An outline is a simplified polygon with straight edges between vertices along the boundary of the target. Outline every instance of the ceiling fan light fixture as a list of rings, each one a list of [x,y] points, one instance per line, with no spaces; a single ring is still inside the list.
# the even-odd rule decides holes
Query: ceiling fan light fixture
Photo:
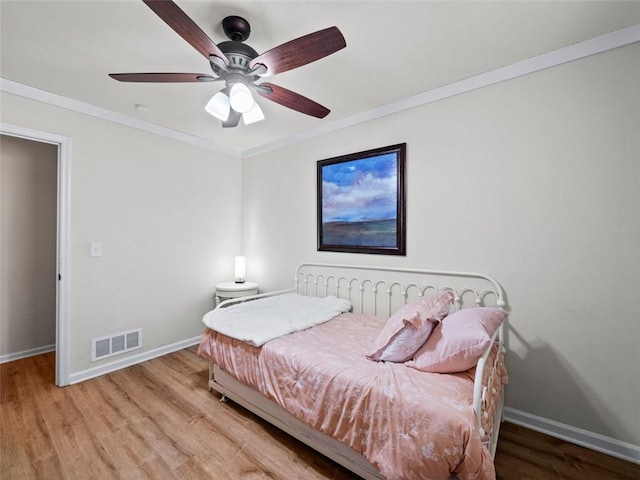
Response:
[[[222,92],[218,92],[212,97],[206,105],[205,109],[208,113],[222,121],[226,121],[229,116],[231,106],[230,99],[227,95]]]
[[[249,88],[243,83],[236,83],[231,87],[229,96],[231,107],[236,111],[243,114],[250,111],[255,106],[255,102]]]
[[[245,126],[265,119],[264,114],[257,102],[254,102],[253,107],[248,111],[242,114],[243,119]]]

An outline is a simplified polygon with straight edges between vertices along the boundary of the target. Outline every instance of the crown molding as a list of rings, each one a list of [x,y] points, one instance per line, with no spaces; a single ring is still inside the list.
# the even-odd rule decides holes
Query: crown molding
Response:
[[[640,42],[640,23],[580,42],[452,83],[363,112],[263,144],[243,149],[237,149],[215,143],[211,141],[125,115],[6,79],[0,77],[0,91],[27,98],[137,129],[197,146],[236,158],[245,158],[262,154],[332,132],[364,123],[485,87],[540,71],[621,47]]]
[[[86,103],[3,78],[0,78],[0,91],[83,114],[157,135],[162,136],[237,158],[241,157],[241,151],[236,149],[220,145],[205,139],[139,119]]]
[[[421,106],[488,86],[533,73],[638,42],[640,42],[640,23],[618,30],[584,41],[539,55],[496,69],[449,84],[354,115],[333,122],[325,123],[318,127],[251,148],[242,150],[242,157],[248,157],[268,152],[318,136]]]

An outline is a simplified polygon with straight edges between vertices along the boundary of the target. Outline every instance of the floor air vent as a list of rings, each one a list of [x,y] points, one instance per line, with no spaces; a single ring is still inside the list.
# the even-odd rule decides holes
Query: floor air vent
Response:
[[[92,339],[92,361],[98,360],[134,350],[142,347],[141,336],[141,329],[137,329],[102,337]]]

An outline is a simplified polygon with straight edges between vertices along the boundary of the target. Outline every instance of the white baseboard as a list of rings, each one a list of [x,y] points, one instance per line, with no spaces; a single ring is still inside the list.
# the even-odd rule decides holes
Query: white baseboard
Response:
[[[566,441],[621,459],[638,464],[640,464],[640,447],[629,443],[624,442],[599,434],[531,414],[515,409],[508,407],[504,407],[504,420],[559,439]]]
[[[69,377],[69,384],[73,384],[81,382],[134,365],[141,363],[148,360],[180,350],[198,344],[202,338],[200,334],[199,336],[195,337],[134,355],[127,356],[119,360],[114,361],[82,371],[71,373]]]
[[[48,345],[27,350],[1,355],[0,356],[0,364],[9,362],[33,356],[51,352],[56,350],[56,344]]]

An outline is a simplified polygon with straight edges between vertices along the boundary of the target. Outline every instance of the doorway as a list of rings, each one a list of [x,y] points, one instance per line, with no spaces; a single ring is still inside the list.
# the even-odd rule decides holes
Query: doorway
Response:
[[[54,148],[49,149],[56,161],[54,174],[57,192],[53,192],[52,200],[55,204],[55,208],[51,207],[50,213],[55,213],[55,247],[55,264],[51,269],[51,275],[45,273],[55,285],[55,294],[51,293],[54,298],[49,300],[49,304],[54,304],[55,314],[55,334],[51,334],[55,339],[56,364],[55,371],[55,383],[59,386],[69,385],[69,320],[68,316],[69,296],[68,260],[69,256],[69,206],[70,152],[71,142],[69,138],[48,133],[0,123],[0,135],[15,140],[22,139],[37,142],[45,152],[50,145]],[[40,303],[44,306],[47,302],[46,298],[38,299],[38,292],[33,292],[32,309],[27,311],[25,316],[34,315],[33,305]],[[34,240],[28,248],[33,249],[38,248],[38,242]],[[22,234],[26,240],[29,236],[29,231],[28,227]],[[25,309],[24,305],[17,301],[18,308]],[[13,278],[14,283],[18,284],[18,278]],[[35,256],[28,261],[35,262]],[[3,293],[8,290],[3,285]],[[32,222],[41,220],[31,219]],[[29,327],[24,330],[28,333]],[[22,202],[19,197],[17,202]],[[18,346],[23,339],[18,341]]]

